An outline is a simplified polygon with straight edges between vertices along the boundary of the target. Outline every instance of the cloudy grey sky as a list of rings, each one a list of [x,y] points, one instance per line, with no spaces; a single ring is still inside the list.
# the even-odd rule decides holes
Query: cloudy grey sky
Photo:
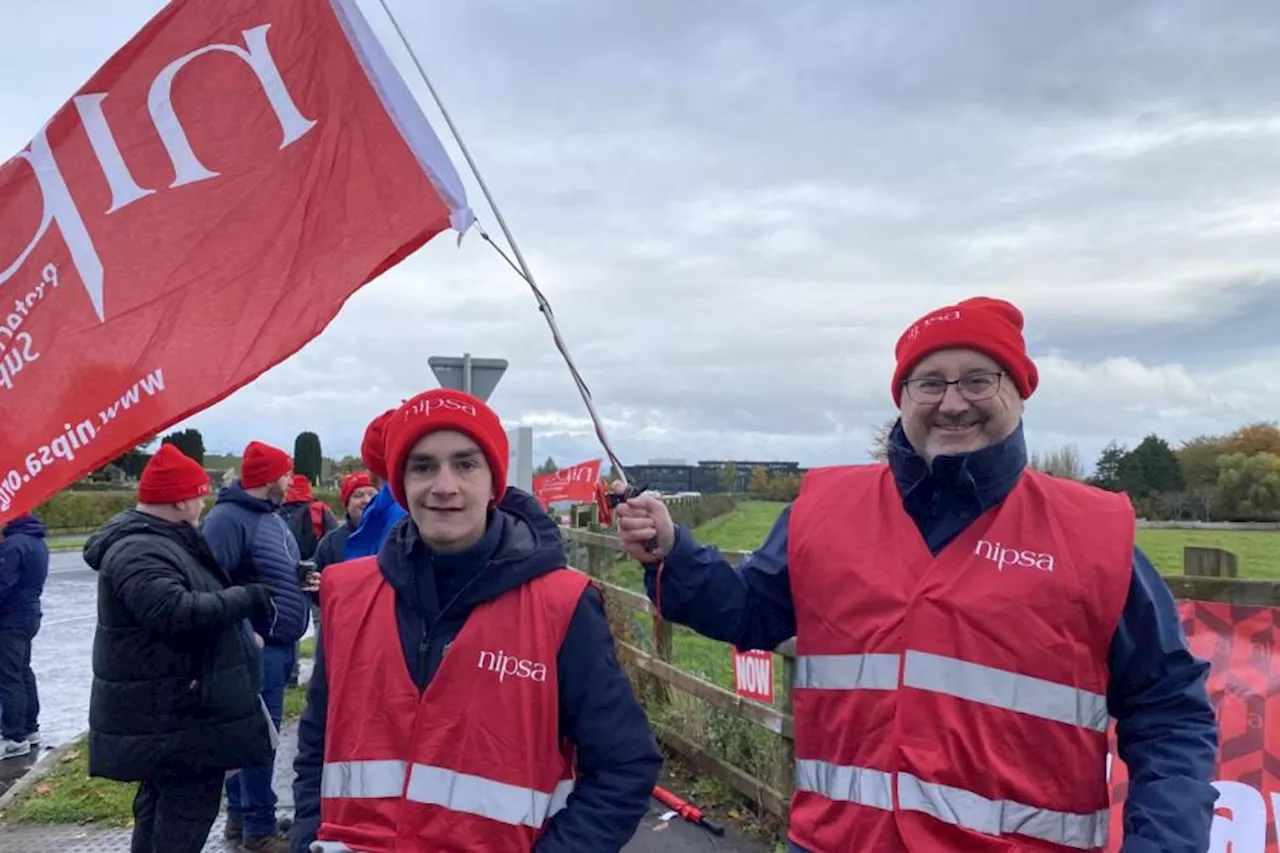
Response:
[[[1028,440],[1042,450],[1074,442],[1089,463],[1110,439],[1133,443],[1152,430],[1174,442],[1280,415],[1280,9],[1270,0],[1209,4],[1167,0],[1028,2],[1021,0],[810,0],[690,3],[673,0],[388,0],[471,147],[549,300],[625,463],[656,457],[794,459],[808,465],[864,460],[871,430],[893,411],[888,389],[894,339],[919,313],[978,293],[1007,297],[1023,307],[1043,384],[1027,409]],[[351,299],[330,327],[299,354],[193,420],[212,452],[236,450],[253,437],[289,446],[302,428],[319,431],[328,455],[355,453],[367,418],[434,383],[426,359],[436,353],[508,358],[512,365],[491,402],[510,426],[535,426],[537,455],[568,463],[600,455],[580,400],[529,291],[473,233],[460,246],[444,235]],[[6,32],[21,33],[0,56],[0,160],[17,151],[76,88],[163,5],[159,0],[0,0]],[[468,174],[471,202],[490,231],[497,226]],[[375,3],[365,2],[376,30],[389,33]],[[443,139],[447,129],[430,106],[427,113]]]

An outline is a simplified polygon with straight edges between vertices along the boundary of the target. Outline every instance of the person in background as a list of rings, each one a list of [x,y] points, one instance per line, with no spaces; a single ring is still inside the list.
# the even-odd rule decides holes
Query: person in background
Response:
[[[0,760],[25,755],[40,742],[38,719],[40,708],[36,678],[31,663],[33,640],[39,631],[42,617],[41,600],[49,569],[49,553],[44,525],[32,515],[26,514],[10,520],[0,531]]]
[[[907,327],[898,342],[891,391],[901,415],[890,436],[888,464],[824,467],[807,472],[796,500],[780,517],[761,548],[735,570],[714,547],[699,545],[654,496],[637,497],[618,507],[620,541],[645,568],[646,590],[664,617],[741,649],[772,649],[794,634],[797,652],[794,703],[797,766],[789,832],[792,851],[1034,850],[1039,853],[1102,850],[1109,836],[1108,723],[1114,717],[1119,755],[1131,773],[1123,817],[1124,853],[1202,853],[1210,847],[1218,730],[1206,688],[1208,663],[1191,655],[1171,591],[1135,543],[1135,513],[1127,497],[1029,470],[1021,416],[1040,379],[1024,343],[1022,312],[1004,300],[978,297],[932,311]]]
[[[324,502],[315,500],[310,481],[305,475],[294,473],[280,512],[298,544],[301,561],[313,561],[319,543],[326,534],[337,527],[337,522],[332,512]],[[300,662],[299,647],[295,644],[291,671],[287,683],[291,687],[298,684]]]
[[[371,477],[372,485],[378,490],[376,495],[365,508],[361,521],[347,538],[344,548],[344,559],[351,560],[359,557],[376,555],[392,527],[407,515],[405,511],[397,502],[388,485],[383,432],[386,421],[395,410],[391,409],[381,414],[368,425],[362,443],[361,452],[362,460]]]
[[[530,494],[507,486],[508,440],[497,415],[480,400],[460,392],[435,390],[411,399],[383,423],[391,492],[411,516],[396,524],[378,556],[330,565],[322,575],[323,644],[319,645],[295,761],[293,851],[536,851],[540,853],[617,853],[629,841],[647,810],[662,760],[642,709],[618,661],[599,593],[584,576],[567,568],[561,532]]]
[[[321,573],[327,566],[343,561],[346,542],[350,534],[361,522],[365,509],[378,493],[367,472],[358,472],[349,475],[342,480],[340,487],[340,498],[345,511],[345,519],[342,524],[324,536],[316,550],[314,559],[316,572]],[[317,647],[320,643],[321,620],[318,593],[307,593],[312,603],[312,615]]]
[[[294,535],[302,560],[313,560],[320,541],[339,525],[333,513],[324,502],[315,499],[310,482],[305,475],[293,474],[280,514]]]
[[[272,610],[272,592],[263,584],[234,585],[196,528],[210,486],[203,468],[170,444],[163,444],[140,476],[137,508],[119,513],[86,541],[83,558],[98,575],[98,598],[89,717],[88,775],[126,782],[140,782],[133,805],[132,853],[200,853],[218,813],[225,772],[272,760],[272,732],[259,695],[260,669],[257,652],[245,620],[268,621]]]
[[[274,595],[271,614],[257,613],[252,628],[263,641],[261,696],[277,729],[282,722],[285,687],[292,671],[294,647],[309,625],[309,607],[299,579],[300,554],[297,543],[278,510],[290,486],[293,462],[282,450],[254,441],[245,448],[240,479],[220,491],[202,529],[218,562],[236,584],[264,583]],[[255,853],[283,853],[288,847],[277,824],[275,809],[277,799],[272,785],[274,756],[271,761],[244,769],[226,782],[228,811],[226,835],[229,840],[241,839],[243,849]]]

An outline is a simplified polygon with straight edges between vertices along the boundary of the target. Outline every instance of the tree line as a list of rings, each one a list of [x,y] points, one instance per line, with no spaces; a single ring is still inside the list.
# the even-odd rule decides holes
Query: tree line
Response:
[[[188,457],[205,467],[207,453],[202,434],[198,429],[190,428],[161,436],[153,436],[134,447],[85,478],[88,483],[108,483],[118,479],[137,480],[154,454],[151,449],[159,437],[161,446],[171,444]],[[325,460],[319,435],[311,431],[303,431],[296,436],[293,448],[294,471],[307,477],[313,486],[320,485],[325,472]],[[345,457],[341,463],[331,463],[329,479],[333,480],[362,469],[363,465],[358,457]],[[231,467],[239,467],[239,457],[230,457]]]

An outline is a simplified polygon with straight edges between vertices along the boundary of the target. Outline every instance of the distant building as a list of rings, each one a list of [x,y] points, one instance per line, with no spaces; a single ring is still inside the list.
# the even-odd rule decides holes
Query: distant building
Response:
[[[627,466],[628,477],[652,489],[666,493],[681,492],[720,493],[726,491],[725,467],[731,465],[736,469],[733,491],[745,492],[755,469],[762,465],[771,477],[797,477],[805,472],[796,461],[700,461],[695,465],[673,462],[660,462],[655,460],[643,465]]]
[[[671,492],[694,491],[692,484],[694,467],[687,464],[647,464],[641,465],[627,466],[626,470],[629,480],[653,490],[666,493]]]

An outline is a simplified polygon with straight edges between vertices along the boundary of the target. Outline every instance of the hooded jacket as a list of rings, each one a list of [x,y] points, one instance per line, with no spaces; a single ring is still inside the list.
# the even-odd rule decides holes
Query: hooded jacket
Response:
[[[631,838],[648,808],[662,761],[644,713],[618,661],[599,594],[590,586],[579,602],[557,658],[561,733],[577,746],[577,783],[567,807],[556,815],[534,849],[537,853],[618,852]],[[436,672],[445,650],[475,608],[538,576],[565,566],[566,557],[558,529],[530,494],[509,488],[502,502],[490,513],[485,538],[464,553],[434,555],[420,538],[411,518],[396,525],[379,553],[379,567],[396,594],[396,612],[404,661],[419,690],[424,690]],[[322,647],[318,647],[306,708],[299,726],[299,752],[295,763],[293,853],[305,853],[319,828],[320,790],[329,685],[326,680]]]
[[[41,598],[49,571],[49,551],[46,541],[46,527],[32,515],[24,515],[11,520],[4,528],[4,541],[0,543],[0,629],[32,630],[38,625],[42,616]]]
[[[297,544],[285,521],[278,515],[276,503],[251,496],[236,482],[220,490],[215,504],[204,521],[201,530],[219,564],[235,584],[262,583],[270,587],[274,595],[274,617],[270,619],[255,618],[252,629],[268,643],[275,645],[292,645],[303,635],[309,623],[310,607],[302,591],[299,576],[300,555]]]
[[[349,560],[378,554],[391,529],[408,514],[399,504],[392,493],[389,484],[384,484],[375,497],[367,506],[360,523],[350,534],[345,542],[343,560]]]
[[[130,510],[116,516],[85,542],[84,559],[98,575],[98,618],[93,647],[93,672],[89,716],[89,774],[127,782],[147,779],[158,767],[175,764],[202,770],[227,770],[270,762],[273,754],[267,718],[258,695],[260,687],[258,656],[246,624],[254,604],[249,590],[231,583],[195,527]]]
[[[1217,755],[1217,721],[1205,687],[1209,664],[1190,654],[1172,593],[1144,554],[1134,547],[1129,592],[1119,626],[1113,635],[1107,663],[1111,676],[1107,699],[1109,714],[1117,720],[1118,750],[1133,778],[1124,805],[1125,853],[1197,853],[1208,848],[1216,792],[1211,781]],[[780,516],[762,546],[735,570],[713,546],[698,546],[689,530],[679,527],[662,578],[662,609],[665,618],[742,649],[771,649],[795,634],[796,624],[788,571],[789,506]],[[899,421],[890,436],[888,460],[906,511],[935,555],[985,512],[1001,504],[1016,484],[1028,462],[1022,425],[1005,440],[972,453],[935,458],[932,468],[909,445]],[[645,582],[650,599],[655,599],[656,566],[645,567]]]

